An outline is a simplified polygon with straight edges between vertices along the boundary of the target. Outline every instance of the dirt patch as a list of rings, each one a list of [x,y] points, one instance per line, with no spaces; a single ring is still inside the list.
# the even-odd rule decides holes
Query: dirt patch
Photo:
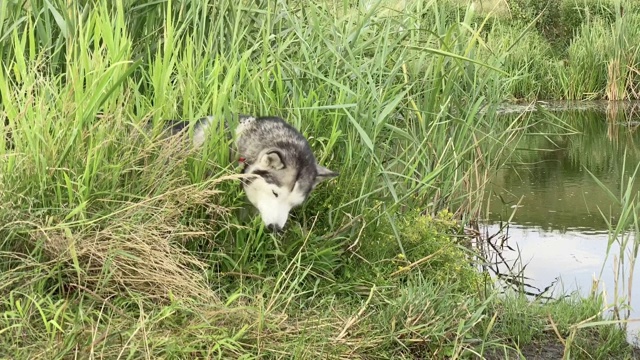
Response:
[[[522,351],[525,359],[532,360],[562,359],[564,354],[565,346],[558,342],[553,342],[547,341],[540,344],[532,344],[524,347]]]
[[[526,345],[522,348],[520,353],[512,349],[498,350],[492,351],[485,354],[483,359],[490,360],[513,360],[517,359],[536,360],[559,360],[563,359],[565,347],[562,343],[552,340],[546,340]],[[611,359],[630,360],[640,360],[640,349],[636,348],[632,348],[631,354],[622,354],[618,357],[611,357]],[[576,357],[575,353],[573,352],[572,358]],[[583,358],[583,356],[578,358]]]
[[[521,350],[521,354],[514,350],[510,349],[506,349],[498,351],[492,351],[484,355],[484,359],[489,360],[523,359],[532,360],[543,360],[562,359],[564,354],[564,346],[558,342],[545,341],[538,343],[526,345]]]

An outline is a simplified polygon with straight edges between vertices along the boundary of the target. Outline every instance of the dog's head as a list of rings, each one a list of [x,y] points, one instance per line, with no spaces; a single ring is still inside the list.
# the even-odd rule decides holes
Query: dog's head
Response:
[[[244,174],[253,175],[243,180],[242,184],[248,199],[259,211],[265,226],[272,231],[277,232],[283,229],[288,219],[290,211],[304,202],[315,187],[324,180],[337,176],[339,174],[316,163],[315,159],[305,159],[310,161],[293,161],[287,158],[281,149],[271,148],[261,152],[254,163],[245,163]]]

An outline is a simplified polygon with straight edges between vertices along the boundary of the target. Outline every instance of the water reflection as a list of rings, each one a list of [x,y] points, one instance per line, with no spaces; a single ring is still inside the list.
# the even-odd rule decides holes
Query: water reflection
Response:
[[[640,132],[618,124],[611,138],[611,126],[607,122],[605,114],[593,111],[585,112],[572,111],[559,114],[560,118],[580,133],[569,135],[526,135],[513,150],[512,160],[494,175],[487,189],[487,197],[490,212],[488,220],[507,220],[516,209],[513,222],[524,225],[539,227],[543,229],[564,231],[572,229],[588,232],[606,232],[607,226],[602,214],[614,220],[619,216],[619,209],[585,169],[591,172],[616,195],[625,188],[625,183],[640,160]],[[557,131],[548,125],[541,125],[532,130],[539,134]],[[621,178],[623,165],[626,158],[625,179]],[[633,190],[640,191],[640,181]],[[537,113],[530,116],[542,116]]]
[[[606,187],[619,197],[640,160],[640,119],[634,108],[614,109],[610,106],[602,111],[589,110],[555,112],[556,116],[569,127],[564,132],[548,124],[558,119],[541,122],[514,147],[508,164],[493,176],[486,192],[489,234],[498,232],[498,223],[508,221],[513,214],[509,231],[509,245],[520,250],[523,264],[527,264],[524,274],[535,287],[545,288],[559,278],[562,291],[578,290],[586,295],[590,291],[594,276],[599,277],[611,301],[614,288],[614,273],[611,256],[606,258],[608,227],[603,215],[615,224],[621,209],[597,183],[588,172],[592,172]],[[636,274],[634,278],[631,318],[640,318],[640,277]],[[630,323],[628,329],[632,334],[640,328],[639,323]],[[529,115],[545,121],[543,113],[531,113]],[[635,193],[640,192],[640,178],[633,189]],[[610,254],[619,254],[615,244]],[[507,254],[513,261],[516,253]]]

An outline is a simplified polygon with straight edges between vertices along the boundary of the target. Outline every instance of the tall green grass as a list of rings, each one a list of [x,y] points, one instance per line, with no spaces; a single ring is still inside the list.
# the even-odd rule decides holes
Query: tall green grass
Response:
[[[496,15],[487,29],[486,46],[482,47],[483,59],[497,59],[512,76],[509,94],[517,100],[587,100],[596,99],[619,100],[638,100],[638,65],[640,61],[638,45],[634,41],[638,36],[637,32],[640,10],[635,2],[622,0],[587,0],[583,1],[563,0],[546,3],[536,1],[518,0],[509,2],[512,6],[507,14]]]
[[[345,2],[115,1],[78,2],[35,0],[24,3],[0,2],[0,116],[6,126],[0,149],[0,240],[1,348],[16,358],[55,358],[87,353],[91,357],[351,357],[458,357],[476,349],[493,297],[478,296],[480,281],[466,275],[468,251],[450,237],[462,231],[439,211],[447,208],[462,220],[474,214],[485,178],[504,160],[505,144],[517,139],[528,124],[526,118],[507,123],[495,122],[495,106],[507,93],[510,79],[499,61],[480,57],[482,23],[474,23],[472,10],[459,13],[434,1],[410,1],[404,9],[389,10],[380,1],[367,8]],[[210,114],[221,118],[237,112],[283,116],[307,136],[321,163],[340,172],[340,177],[319,187],[306,205],[296,211],[283,238],[264,233],[258,217],[242,215],[247,206],[240,191],[235,163],[228,155],[229,141],[222,124],[201,152],[193,152],[185,139],[166,139],[160,134],[164,119],[193,119]],[[445,248],[444,257],[435,257],[423,243],[431,240]],[[449,264],[439,278],[429,275],[441,267],[428,265],[434,258]],[[487,342],[493,347],[505,347],[504,342]],[[417,230],[411,228],[419,220],[424,226]]]
[[[626,151],[623,158],[623,169],[620,181],[620,188],[617,194],[606,186],[591,173],[590,174],[598,184],[616,205],[616,209],[599,209],[601,214],[609,229],[609,236],[607,250],[607,257],[613,256],[614,286],[613,301],[615,305],[613,312],[616,320],[621,321],[622,328],[626,328],[626,322],[630,320],[631,312],[631,304],[634,294],[633,289],[635,274],[635,266],[640,246],[640,193],[637,189],[636,180],[640,174],[640,164],[635,166],[627,164],[627,156]],[[619,216],[611,216],[612,210]],[[625,172],[626,167],[630,167],[631,171]],[[603,265],[601,272],[605,270]]]

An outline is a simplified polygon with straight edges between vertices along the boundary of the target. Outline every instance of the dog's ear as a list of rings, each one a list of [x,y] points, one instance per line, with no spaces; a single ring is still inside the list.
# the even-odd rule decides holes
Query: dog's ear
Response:
[[[314,187],[323,181],[331,178],[339,176],[339,173],[337,172],[332,171],[325,167],[317,164],[316,166],[317,172],[316,179],[315,177],[314,183]]]
[[[285,166],[282,155],[280,152],[274,150],[272,151],[266,152],[260,157],[259,163],[262,167],[266,168],[270,168],[274,170],[279,170],[284,168]]]

